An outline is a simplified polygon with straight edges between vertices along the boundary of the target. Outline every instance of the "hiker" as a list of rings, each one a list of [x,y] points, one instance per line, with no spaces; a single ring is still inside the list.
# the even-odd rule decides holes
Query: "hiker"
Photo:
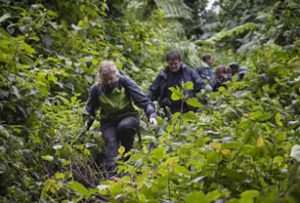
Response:
[[[233,78],[235,74],[236,76],[237,74],[237,81],[239,81],[243,80],[244,76],[248,71],[248,68],[243,66],[241,67],[235,62],[233,62],[229,64],[228,67],[230,68],[231,76],[229,77]]]
[[[197,71],[200,76],[203,82],[204,80],[206,84],[206,86],[209,85],[211,89],[212,88],[215,86],[216,82],[216,77],[213,68],[213,57],[211,53],[207,53],[202,56],[202,64],[198,69],[197,67]]]
[[[109,177],[116,175],[117,166],[115,158],[118,154],[118,150],[121,144],[125,149],[125,153],[129,151],[132,147],[134,142],[134,135],[138,132],[139,122],[138,112],[133,103],[144,109],[146,115],[149,119],[150,124],[157,126],[155,107],[151,100],[145,95],[133,80],[120,74],[114,62],[106,60],[100,63],[99,74],[100,81],[97,84],[93,85],[90,91],[85,114],[90,116],[89,128],[94,120],[96,115],[96,110],[100,108],[100,119],[101,125],[100,130],[106,146],[105,153],[105,163],[106,167],[109,172]]]
[[[230,70],[224,65],[219,65],[216,70],[215,75],[216,73],[216,83],[213,89],[214,91],[218,91],[218,88],[222,86],[226,88],[227,88],[226,83],[226,82],[231,81],[230,76]]]
[[[195,97],[197,92],[201,90],[203,84],[199,75],[195,70],[190,68],[181,62],[181,56],[179,52],[173,50],[168,52],[166,56],[166,60],[168,65],[156,78],[151,86],[150,86],[148,95],[153,101],[157,100],[160,106],[164,108],[167,119],[171,117],[170,113],[180,112],[184,113],[188,111],[195,111],[196,109],[188,105],[184,101],[178,100],[180,101],[174,101],[171,99],[172,91],[168,88],[177,86],[181,87],[183,82],[193,82],[193,89],[188,91],[184,92],[187,98]],[[170,112],[166,109],[169,108]]]

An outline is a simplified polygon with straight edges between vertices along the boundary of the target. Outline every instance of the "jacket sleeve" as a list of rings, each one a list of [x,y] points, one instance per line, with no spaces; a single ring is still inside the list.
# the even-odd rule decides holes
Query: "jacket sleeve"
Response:
[[[98,92],[99,87],[97,85],[93,85],[95,86],[92,86],[91,90],[90,90],[88,99],[84,114],[91,116],[94,119],[96,115],[96,111],[99,107],[99,90]]]
[[[192,69],[191,72],[192,70],[192,78],[194,85],[194,91],[197,92],[195,93],[200,92],[200,90],[205,88],[205,83],[202,81],[200,76],[197,71]]]
[[[148,118],[155,117],[156,117],[156,113],[155,115],[156,110],[154,105],[150,99],[150,98],[145,95],[137,85],[134,81],[127,77],[123,77],[122,80],[124,86],[130,95],[133,100],[139,107],[143,108],[145,113]]]
[[[149,91],[147,95],[152,101],[157,100],[160,95],[160,83],[161,77],[162,76],[158,75],[152,84],[149,89]]]

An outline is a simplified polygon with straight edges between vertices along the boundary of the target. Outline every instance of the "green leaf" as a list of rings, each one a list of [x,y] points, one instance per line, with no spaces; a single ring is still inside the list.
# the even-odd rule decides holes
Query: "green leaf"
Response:
[[[123,189],[124,189],[122,185],[120,184],[114,184],[110,186],[109,189],[112,194],[116,196],[118,194],[122,193]]]
[[[276,164],[280,165],[284,163],[284,158],[281,156],[276,156],[275,158],[274,156],[273,163]]]
[[[222,157],[218,152],[210,151],[208,152],[207,153],[207,161],[213,163],[217,163],[221,161],[222,159]]]
[[[64,173],[60,173],[59,172],[55,173],[55,178],[58,179],[64,179],[65,176]]]
[[[177,165],[179,164],[174,164],[173,167],[174,172],[179,173],[177,174],[189,175],[190,174],[189,170],[188,170],[183,166]]]
[[[203,104],[199,102],[197,98],[190,98],[188,99],[187,99],[186,103],[191,106],[197,108],[203,107]]]
[[[222,193],[218,190],[214,190],[214,191],[207,193],[206,197],[207,195],[207,200],[210,202],[212,202],[216,200],[221,197]]]
[[[55,75],[49,74],[47,77],[48,81],[52,81],[50,82],[56,83],[58,79],[57,78]]]
[[[20,58],[21,62],[25,64],[33,65],[34,63],[34,61],[29,57],[25,55],[21,55]],[[31,66],[26,66],[22,64],[18,64],[18,68],[19,67],[23,69],[29,69],[30,67]]]
[[[182,84],[182,88],[185,90],[192,90],[194,86],[193,82],[191,81],[187,82]]]
[[[276,124],[281,127],[283,126],[283,123],[281,122],[282,116],[280,113],[277,113],[275,117]]]
[[[151,153],[152,157],[156,159],[157,160],[159,160],[163,158],[165,154],[165,148],[161,147],[157,148],[151,151]]]
[[[264,121],[268,120],[273,117],[273,114],[271,113],[259,111],[254,111],[256,112],[251,112],[250,115],[254,118],[260,121]]]
[[[22,45],[25,51],[30,54],[36,53],[35,49],[34,49],[29,45],[27,43],[23,43]]]
[[[47,13],[49,16],[56,17],[58,16],[57,13],[51,10],[47,10]]]
[[[83,196],[88,197],[90,196],[90,193],[88,189],[80,183],[76,181],[72,181],[67,184],[67,185],[69,188]]]
[[[130,161],[134,162],[138,160],[143,158],[143,154],[139,153],[137,153],[133,154],[130,158]]]
[[[121,155],[123,155],[125,151],[125,150],[124,146],[120,146],[118,150],[118,153]]]
[[[259,196],[259,191],[255,190],[248,190],[244,191],[241,195],[241,198],[242,202],[248,203],[253,202],[253,199]]]
[[[194,121],[198,119],[197,115],[193,112],[191,111],[188,112],[183,115],[183,121]]]
[[[169,87],[169,89],[172,93],[171,98],[173,101],[177,101],[181,99],[182,97],[183,99],[183,93],[179,87],[177,86],[175,87]]]
[[[41,158],[50,162],[52,162],[54,159],[54,157],[50,155],[44,155],[46,156],[41,156]]]
[[[205,203],[209,203],[209,202],[206,198],[205,194],[201,191],[195,191],[197,192],[192,192],[186,195],[185,200],[186,203],[200,203],[198,202]]]

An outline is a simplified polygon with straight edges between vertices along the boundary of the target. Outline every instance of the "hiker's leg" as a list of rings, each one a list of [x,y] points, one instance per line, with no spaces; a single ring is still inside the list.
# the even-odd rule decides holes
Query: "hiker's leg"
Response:
[[[129,117],[123,118],[119,123],[117,127],[117,136],[120,141],[122,146],[124,146],[125,150],[125,152],[129,151],[132,147],[134,140],[134,136],[137,131],[139,127],[139,122],[138,118],[131,116]]]
[[[106,124],[105,126],[101,127],[101,130],[103,138],[105,142],[105,162],[106,168],[111,174],[115,172],[117,170],[116,157],[118,155],[119,141],[118,141],[116,132],[117,128],[114,126]]]

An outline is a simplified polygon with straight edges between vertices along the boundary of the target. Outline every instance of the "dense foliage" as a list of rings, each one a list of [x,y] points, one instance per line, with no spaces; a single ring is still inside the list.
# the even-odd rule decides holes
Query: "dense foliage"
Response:
[[[1,66],[0,95],[1,118],[0,123],[0,202],[7,202],[215,202],[297,202],[300,198],[299,166],[300,158],[299,138],[300,134],[300,20],[299,5],[295,0],[273,1],[247,1],[219,0],[214,4],[220,8],[219,13],[204,10],[207,2],[203,0],[195,1],[134,1],[58,0],[16,1],[0,0],[0,62]],[[143,146],[136,145],[128,162],[120,162],[120,170],[125,176],[115,181],[104,180],[106,170],[102,166],[103,142],[96,123],[87,133],[81,116],[90,86],[97,80],[95,76],[100,61],[108,58],[114,60],[123,74],[130,75],[145,91],[164,65],[164,55],[171,46],[181,50],[184,62],[193,66],[199,64],[201,54],[209,50],[215,54],[216,64],[236,61],[248,67],[249,71],[244,81],[234,81],[228,84],[228,89],[222,88],[217,92],[204,91],[199,96],[208,102],[204,105],[191,98],[188,103],[200,108],[198,113],[176,113],[170,121],[159,118],[159,126],[156,130],[149,127],[143,115],[141,123]],[[180,89],[174,89],[172,99],[185,99]],[[191,84],[186,84],[185,88],[191,88]],[[120,159],[124,155],[120,148]]]

